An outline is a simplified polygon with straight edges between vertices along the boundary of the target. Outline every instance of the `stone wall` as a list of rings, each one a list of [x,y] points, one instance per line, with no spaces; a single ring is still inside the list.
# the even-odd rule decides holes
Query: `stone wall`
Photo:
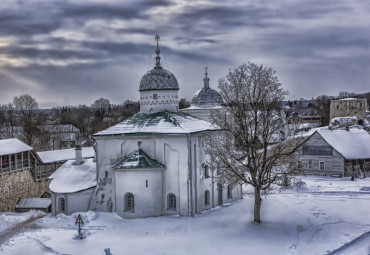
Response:
[[[15,207],[18,202],[20,198],[36,197],[40,197],[46,192],[50,194],[49,186],[50,180],[39,181],[35,181],[29,169],[25,170],[20,170],[0,175],[0,211],[14,211]]]
[[[355,116],[360,120],[364,120],[366,117],[367,103],[367,99],[347,98],[344,99],[334,100],[331,101],[330,108],[330,122],[333,118],[340,117]]]

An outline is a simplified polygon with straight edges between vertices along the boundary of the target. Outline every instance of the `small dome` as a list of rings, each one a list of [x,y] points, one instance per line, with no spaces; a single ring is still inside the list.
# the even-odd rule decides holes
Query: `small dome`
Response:
[[[169,71],[162,68],[155,67],[155,68],[147,72],[142,78],[140,82],[140,84],[139,91],[154,90],[179,90],[179,88],[177,80],[175,76],[170,72]]]
[[[215,90],[214,89],[203,87],[205,88],[203,88],[195,93],[192,99],[191,104],[197,106],[217,106],[222,104],[223,102],[221,95]]]

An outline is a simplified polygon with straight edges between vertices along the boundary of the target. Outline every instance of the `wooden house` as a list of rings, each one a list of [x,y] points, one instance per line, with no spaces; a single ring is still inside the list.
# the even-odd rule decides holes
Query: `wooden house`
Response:
[[[316,175],[349,176],[361,174],[367,175],[370,174],[370,134],[366,131],[362,129],[357,129],[352,129],[333,130],[325,129],[320,129],[316,131],[310,136],[299,146],[298,150],[300,153],[300,159],[296,170],[300,173]]]

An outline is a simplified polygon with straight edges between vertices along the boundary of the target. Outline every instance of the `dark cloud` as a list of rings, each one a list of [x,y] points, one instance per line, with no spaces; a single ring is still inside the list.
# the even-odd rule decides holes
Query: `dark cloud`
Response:
[[[168,61],[171,66],[175,66],[179,83],[184,85],[183,96],[189,97],[201,85],[203,72],[202,68],[206,65],[220,74],[245,62],[256,60],[279,71],[292,96],[301,97],[318,95],[323,88],[342,88],[352,82],[354,90],[365,90],[369,79],[370,39],[368,29],[370,21],[365,14],[370,11],[370,6],[360,0],[348,1],[343,0],[273,1],[226,1],[220,0],[190,4],[173,0],[113,1],[63,0],[47,1],[39,0],[14,2],[6,0],[0,7],[0,55],[7,58],[0,63],[5,71],[9,71],[9,75],[1,74],[0,81],[9,84],[8,91],[20,84],[19,90],[24,91],[28,79],[50,93],[79,100],[77,96],[71,96],[69,91],[75,91],[74,95],[88,90],[90,97],[120,98],[115,90],[125,88],[127,98],[137,96],[137,86],[148,62],[153,64],[155,34],[161,34],[162,62],[164,66]],[[215,75],[211,78],[215,81],[222,75]],[[5,101],[2,93],[0,100]],[[16,61],[24,61],[21,65]]]

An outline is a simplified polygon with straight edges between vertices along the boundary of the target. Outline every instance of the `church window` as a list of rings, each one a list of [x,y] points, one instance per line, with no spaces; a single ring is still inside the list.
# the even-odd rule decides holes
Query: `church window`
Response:
[[[210,205],[210,193],[207,189],[205,192],[205,205],[207,205],[205,206]]]
[[[62,213],[65,213],[65,198],[61,197],[60,199],[59,197],[58,203],[59,201],[58,205],[59,203],[59,209],[58,211]]]
[[[232,198],[232,187],[233,186],[229,185],[227,187],[227,195],[229,199]]]
[[[158,95],[157,94],[153,94],[153,99],[156,100],[158,99]]]
[[[210,177],[209,172],[209,166],[206,164],[204,167],[204,174],[205,178],[209,178]]]
[[[132,212],[133,214],[134,210],[134,195],[131,193],[126,193],[124,197],[124,211],[127,212]]]
[[[148,180],[146,180],[146,188],[148,188]]]
[[[176,210],[176,197],[173,193],[169,193],[171,194],[168,194],[167,199],[167,209],[170,210]]]

